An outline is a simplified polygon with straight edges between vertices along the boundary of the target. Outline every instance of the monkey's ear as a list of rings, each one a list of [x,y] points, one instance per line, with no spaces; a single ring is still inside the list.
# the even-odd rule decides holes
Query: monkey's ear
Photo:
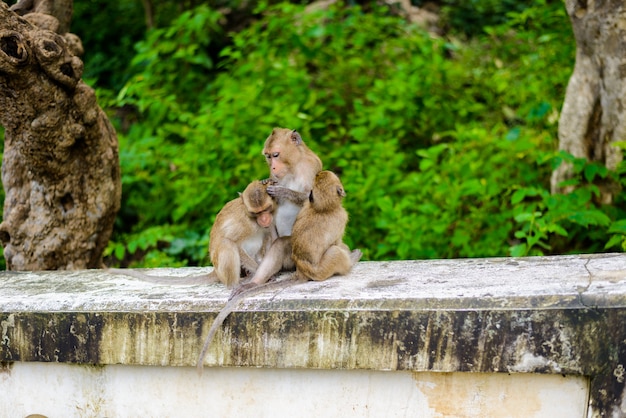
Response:
[[[242,195],[242,193],[240,192],[236,192],[239,194],[237,195],[241,197]]]
[[[296,145],[299,145],[303,142],[301,137],[299,133],[295,130],[293,130],[291,134],[291,138],[292,142]]]
[[[342,197],[345,197],[346,195],[346,194],[343,188],[339,186],[337,186],[337,194]]]

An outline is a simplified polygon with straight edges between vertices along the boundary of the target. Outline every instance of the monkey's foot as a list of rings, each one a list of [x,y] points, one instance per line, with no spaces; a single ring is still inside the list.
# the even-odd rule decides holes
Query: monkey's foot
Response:
[[[356,264],[361,258],[363,254],[362,254],[361,250],[357,249],[354,249],[350,254],[350,259],[352,263],[352,265]]]

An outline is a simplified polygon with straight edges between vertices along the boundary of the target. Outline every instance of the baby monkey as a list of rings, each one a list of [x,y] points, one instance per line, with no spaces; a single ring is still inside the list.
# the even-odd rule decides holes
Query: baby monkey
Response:
[[[274,222],[274,215],[275,205],[274,200],[266,193],[267,185],[259,181],[252,181],[239,197],[228,202],[217,215],[210,233],[209,254],[214,269],[211,273],[179,278],[146,275],[140,272],[126,269],[108,269],[109,272],[131,276],[142,280],[160,284],[200,284],[220,281],[230,288],[240,282],[242,269],[246,274],[254,274],[263,256],[277,237]]]
[[[268,185],[258,181],[253,181],[244,191],[239,198],[228,202],[218,214],[210,234],[209,255],[218,279],[229,288],[239,283],[242,268],[247,274],[254,274],[263,256],[267,251],[277,236],[274,219],[275,202],[266,192]]]
[[[342,204],[342,199],[346,195],[342,184],[337,176],[331,171],[322,171],[317,174],[308,200],[296,217],[291,238],[292,251],[291,256],[296,268],[295,278],[299,280],[311,280],[320,281],[325,280],[334,275],[343,275],[348,273],[354,264],[360,260],[362,253],[359,249],[352,251],[343,242],[343,237],[348,219],[348,215]]]

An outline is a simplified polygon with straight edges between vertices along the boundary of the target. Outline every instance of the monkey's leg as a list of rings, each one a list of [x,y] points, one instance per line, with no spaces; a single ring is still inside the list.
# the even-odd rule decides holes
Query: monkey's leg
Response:
[[[231,287],[239,283],[241,270],[241,264],[238,246],[233,242],[229,240],[224,240],[221,244],[216,258],[213,263],[214,265],[214,270],[219,280],[228,287]]]
[[[279,272],[284,265],[288,265],[291,258],[291,237],[280,237],[272,244],[269,250],[261,262],[251,281],[257,285],[265,283],[274,275]]]
[[[353,264],[350,257],[350,253],[345,244],[339,245],[332,245],[323,255],[317,267],[311,268],[310,275],[311,280],[322,281],[327,279],[336,274],[341,275],[347,274],[350,270]]]
[[[267,253],[264,257],[254,275],[250,281],[237,287],[232,293],[230,297],[231,299],[242,293],[265,283],[282,269],[289,269],[293,268],[293,262],[291,258],[291,237],[279,237],[272,245]]]
[[[240,259],[241,267],[245,270],[250,274],[254,274],[257,270],[259,266],[259,264],[252,258],[241,248],[239,248],[239,255]]]

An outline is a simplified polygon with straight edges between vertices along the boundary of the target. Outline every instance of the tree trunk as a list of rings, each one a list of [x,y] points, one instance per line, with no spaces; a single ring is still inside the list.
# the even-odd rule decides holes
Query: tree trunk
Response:
[[[621,162],[622,152],[612,143],[626,140],[626,6],[623,0],[566,0],[566,8],[571,20],[577,45],[576,64],[568,85],[559,123],[559,147],[577,157],[600,162],[612,170]],[[563,165],[553,172],[551,185],[554,193],[560,191],[559,183],[570,176],[570,167]],[[612,193],[610,188],[603,190],[603,201],[610,202]]]
[[[103,111],[98,107],[94,91],[81,81],[83,63],[75,54],[81,50],[80,41],[75,35],[58,33],[62,24],[69,28],[69,21],[61,22],[53,15],[40,12],[49,9],[59,16],[67,16],[54,6],[72,4],[67,0],[26,0],[13,6],[34,6],[33,10],[22,19],[0,1],[0,122],[6,128],[2,171],[2,181],[6,195],[4,205],[3,221],[0,225],[0,235],[8,270],[25,270],[99,268],[102,264],[102,254],[109,240],[116,214],[120,205],[121,191],[117,136]]]

